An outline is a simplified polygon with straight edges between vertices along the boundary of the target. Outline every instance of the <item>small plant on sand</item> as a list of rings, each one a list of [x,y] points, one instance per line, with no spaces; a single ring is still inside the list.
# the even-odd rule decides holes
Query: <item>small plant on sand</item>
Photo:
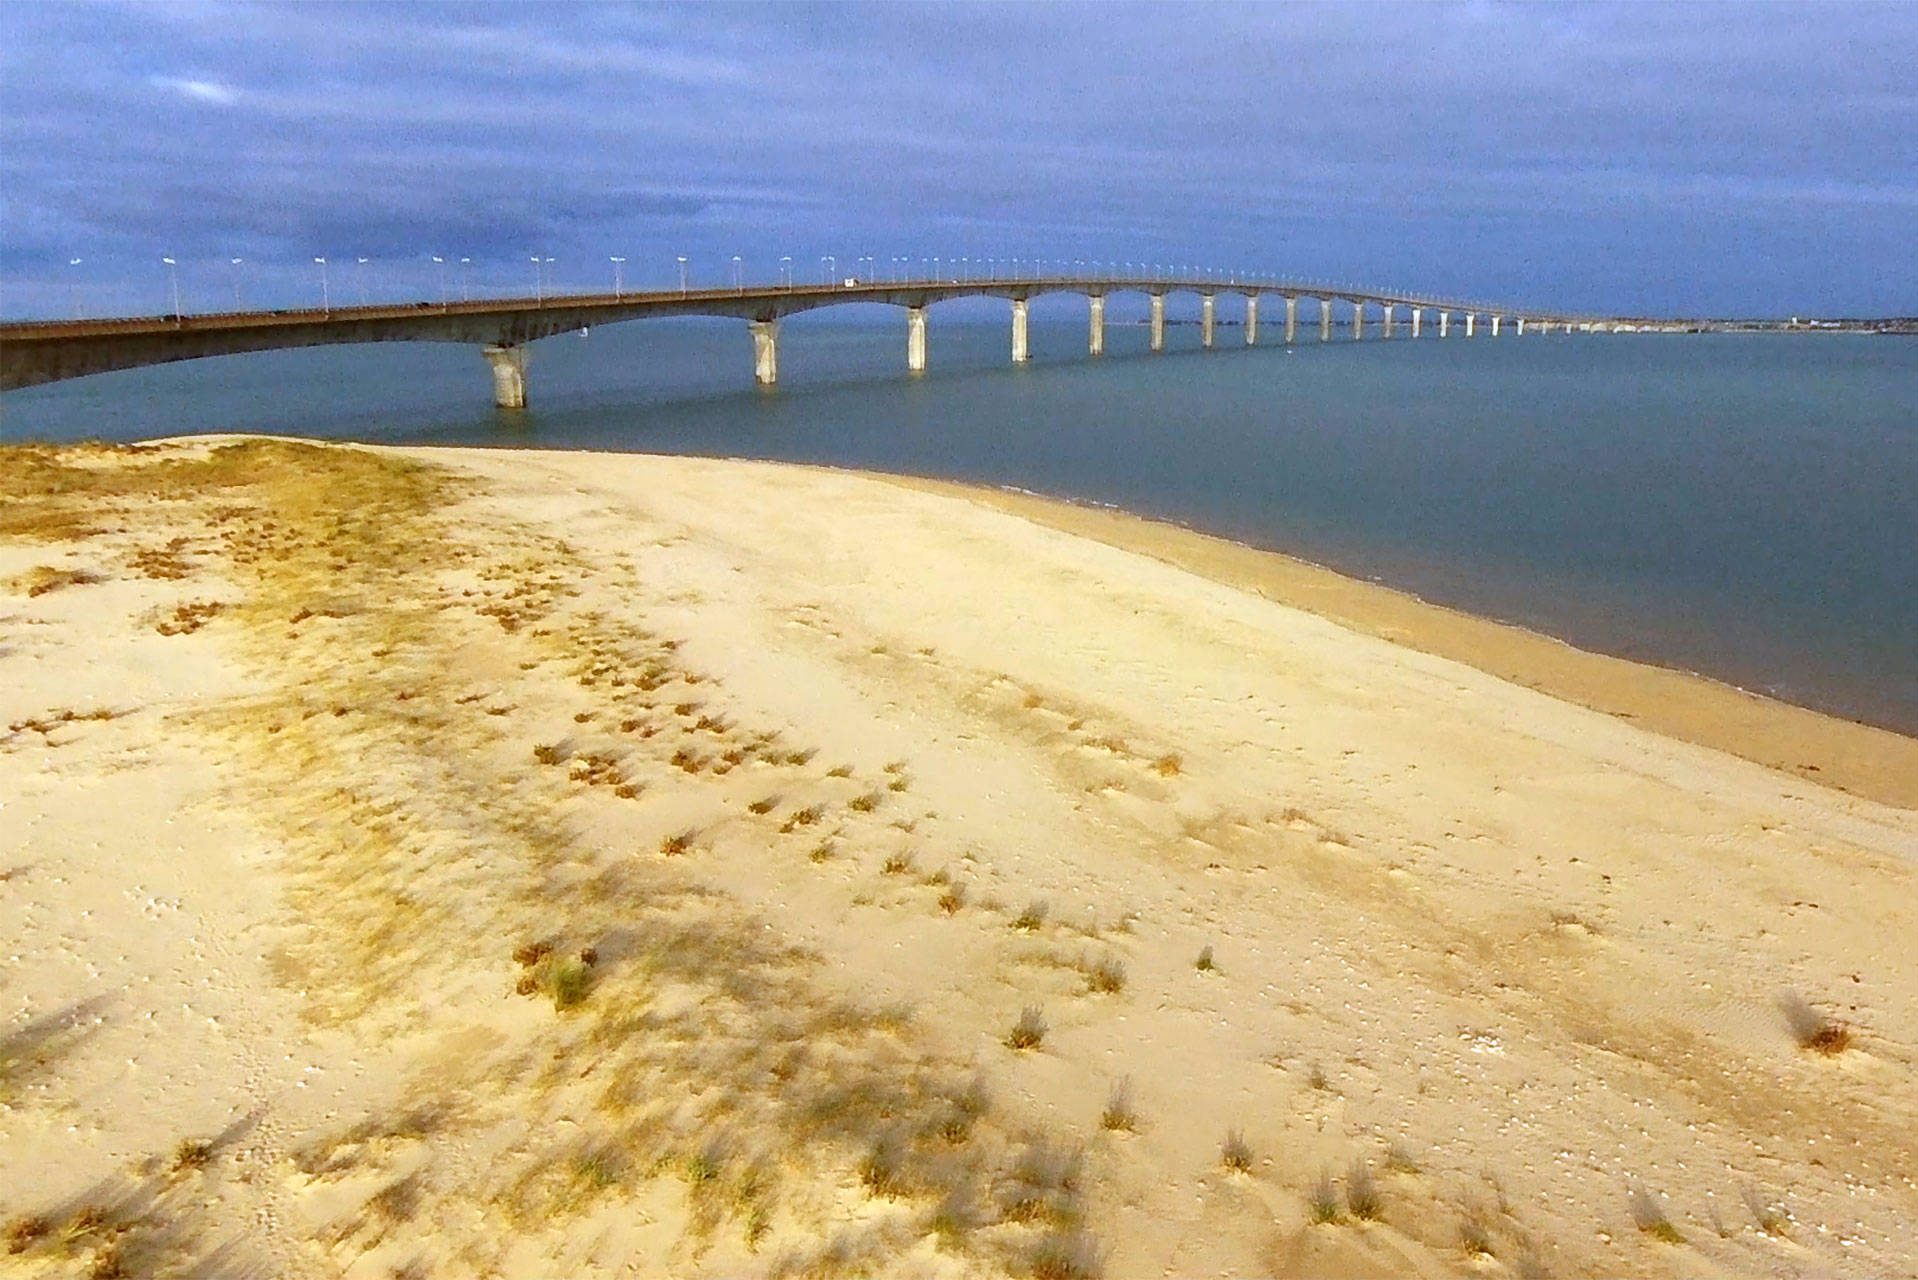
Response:
[[[1459,1228],[1459,1244],[1468,1254],[1476,1256],[1491,1256],[1494,1251],[1492,1235],[1480,1212],[1474,1209],[1461,1220]]]
[[[1078,1232],[1053,1232],[1035,1244],[1027,1260],[1028,1274],[1035,1280],[1093,1280],[1102,1273],[1096,1244],[1090,1237]]]
[[[1200,972],[1215,972],[1217,968],[1214,957],[1214,951],[1212,946],[1208,944],[1202,948],[1195,962],[1195,969]]]
[[[1035,932],[1043,926],[1049,913],[1049,905],[1043,900],[1034,899],[1024,909],[1011,923],[1012,928],[1025,932]]]
[[[1348,1174],[1346,1196],[1347,1207],[1355,1218],[1362,1220],[1376,1220],[1382,1213],[1382,1202],[1377,1186],[1368,1166],[1361,1160],[1354,1160]]]
[[[14,1220],[7,1228],[5,1235],[7,1252],[15,1254],[24,1252],[53,1231],[53,1225],[46,1217],[30,1215]]]
[[[957,914],[966,904],[969,892],[964,884],[956,882],[949,885],[942,893],[938,901],[938,906],[941,912],[949,916]]]
[[[535,965],[552,953],[554,948],[551,942],[542,940],[523,944],[516,948],[512,954],[513,961],[524,967],[529,967]]]
[[[1418,1161],[1403,1143],[1393,1142],[1388,1149],[1385,1161],[1385,1167],[1389,1172],[1403,1174],[1415,1174],[1420,1172],[1421,1167]]]
[[[693,830],[689,829],[663,837],[659,851],[664,856],[679,856],[689,851],[696,834]]]
[[[1171,777],[1179,775],[1182,770],[1182,758],[1176,754],[1167,754],[1159,757],[1151,766],[1155,772],[1165,777]]]
[[[564,758],[564,753],[561,747],[553,744],[537,744],[533,750],[534,759],[539,763],[546,765],[554,765],[560,763]]]
[[[827,776],[833,778],[851,778],[853,771],[852,766],[848,765],[839,765],[827,771]]]
[[[800,809],[791,814],[782,826],[782,832],[790,832],[801,827],[812,825],[820,820],[824,812],[821,806],[814,805]]]
[[[1006,1046],[1022,1052],[1036,1047],[1043,1041],[1048,1029],[1041,1007],[1036,1006],[1026,1006],[1018,1020],[1005,1038]]]
[[[1087,969],[1086,974],[1090,990],[1102,994],[1116,994],[1124,989],[1128,976],[1126,965],[1118,959],[1109,956],[1100,958]]]
[[[779,796],[770,796],[751,803],[748,807],[750,812],[756,815],[765,815],[770,813],[777,805],[779,801]]]
[[[1309,1206],[1311,1222],[1321,1224],[1337,1223],[1341,1216],[1339,1198],[1329,1171],[1322,1171],[1310,1197]]]
[[[173,1168],[178,1171],[197,1170],[205,1167],[212,1160],[214,1153],[213,1143],[204,1140],[183,1139],[176,1146],[173,1158]]]
[[[1222,1143],[1220,1157],[1222,1165],[1229,1171],[1237,1173],[1249,1173],[1252,1167],[1254,1158],[1252,1150],[1239,1130],[1234,1129],[1228,1131]]]
[[[552,964],[547,984],[556,1009],[563,1010],[575,1007],[584,1001],[593,984],[592,966],[580,959],[567,959]]]
[[[883,1137],[871,1147],[859,1167],[860,1180],[874,1198],[901,1199],[912,1195],[913,1185],[908,1175],[909,1153],[904,1143],[894,1136]]]
[[[875,810],[883,799],[883,793],[877,792],[868,792],[856,797],[848,802],[848,808],[861,813],[869,813]]]
[[[951,1145],[962,1145],[970,1139],[975,1123],[990,1109],[990,1098],[981,1079],[975,1077],[970,1081],[965,1090],[952,1099],[951,1106],[936,1126],[939,1136]]]
[[[1781,1000],[1781,1007],[1796,1041],[1801,1049],[1826,1056],[1837,1056],[1845,1052],[1851,1045],[1853,1034],[1845,1024],[1824,1014],[1799,998],[1792,996]]]
[[[1326,1091],[1330,1089],[1329,1079],[1322,1065],[1314,1061],[1311,1067],[1308,1079],[1309,1086],[1315,1090]]]
[[[1674,1244],[1683,1243],[1684,1237],[1670,1220],[1659,1198],[1640,1184],[1632,1189],[1630,1197],[1630,1210],[1633,1221],[1638,1230],[1662,1242]]]
[[[1758,1228],[1766,1234],[1774,1237],[1783,1238],[1789,1236],[1791,1224],[1790,1215],[1781,1207],[1765,1198],[1754,1188],[1748,1186],[1740,1193]]]
[[[835,846],[831,840],[825,840],[817,844],[808,854],[809,861],[815,864],[823,863],[829,860],[834,856]]]
[[[590,1192],[604,1190],[617,1184],[623,1176],[623,1163],[615,1151],[599,1146],[575,1158],[572,1169],[575,1179],[582,1189]]]
[[[888,856],[882,865],[883,874],[901,876],[912,874],[916,869],[914,857],[907,853],[898,853]]]
[[[1112,1087],[1100,1119],[1101,1127],[1107,1131],[1128,1133],[1137,1131],[1138,1119],[1134,1103],[1131,1082],[1129,1077],[1118,1080]]]

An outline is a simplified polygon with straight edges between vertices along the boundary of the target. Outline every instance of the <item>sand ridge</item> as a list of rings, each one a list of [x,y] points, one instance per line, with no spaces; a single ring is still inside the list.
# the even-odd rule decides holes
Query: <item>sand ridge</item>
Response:
[[[1140,555],[947,495],[824,470],[707,460],[212,441],[139,450],[47,451],[10,473],[0,577],[8,580],[0,799],[33,817],[0,835],[0,899],[28,921],[8,966],[0,1184],[11,1239],[0,1270],[68,1265],[189,1274],[217,1259],[293,1274],[1847,1274],[1909,1270],[1918,1091],[1913,1089],[1912,814],[1665,736]],[[160,904],[142,935],[87,923],[131,882]],[[1853,1035],[1833,1056],[1799,1047],[1820,1019]]]

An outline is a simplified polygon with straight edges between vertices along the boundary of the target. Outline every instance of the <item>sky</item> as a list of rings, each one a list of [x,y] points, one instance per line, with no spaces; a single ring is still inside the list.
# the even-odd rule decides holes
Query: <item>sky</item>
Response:
[[[171,255],[187,309],[317,303],[321,255],[336,299],[501,292],[611,287],[615,265],[635,286],[673,283],[683,254],[694,282],[775,278],[786,255],[802,279],[899,258],[1148,262],[1329,280],[1546,308],[1640,315],[1918,314],[1918,3],[1794,4],[761,4],[14,3],[0,5],[0,312],[10,316],[167,312]]]

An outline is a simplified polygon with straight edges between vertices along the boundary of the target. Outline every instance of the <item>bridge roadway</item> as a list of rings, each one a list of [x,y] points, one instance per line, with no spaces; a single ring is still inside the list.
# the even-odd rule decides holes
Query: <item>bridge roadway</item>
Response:
[[[1454,312],[1462,318],[1465,337],[1475,336],[1481,315],[1497,337],[1508,320],[1513,333],[1612,329],[1628,322],[1301,282],[1246,281],[1205,278],[1049,277],[1007,280],[928,280],[612,293],[268,311],[0,324],[0,392],[102,372],[220,355],[325,344],[412,341],[470,343],[481,347],[492,369],[496,403],[504,409],[525,406],[527,345],[546,336],[640,318],[695,315],[747,320],[753,342],[755,378],[764,387],[777,383],[778,328],[781,317],[821,307],[861,302],[897,305],[907,311],[907,367],[917,374],[928,365],[927,310],[934,303],[962,297],[999,297],[1011,303],[1011,359],[1026,361],[1028,300],[1047,293],[1074,292],[1088,298],[1090,355],[1103,355],[1105,298],[1118,292],[1144,293],[1150,301],[1151,350],[1164,350],[1165,297],[1175,292],[1200,296],[1202,343],[1213,347],[1217,295],[1236,294],[1245,300],[1244,343],[1258,343],[1260,298],[1274,296],[1284,301],[1284,341],[1297,341],[1299,299],[1318,301],[1319,341],[1331,340],[1334,302],[1351,307],[1350,337],[1364,337],[1367,307],[1379,310],[1381,336],[1393,337],[1399,307],[1408,309],[1410,336],[1420,337],[1426,311],[1436,314],[1438,337],[1450,337]]]

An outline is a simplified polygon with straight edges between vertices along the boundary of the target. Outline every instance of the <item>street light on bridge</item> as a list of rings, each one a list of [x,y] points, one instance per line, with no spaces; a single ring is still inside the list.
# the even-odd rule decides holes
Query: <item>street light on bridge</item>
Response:
[[[173,316],[177,322],[181,317],[181,311],[176,260],[170,256],[162,257],[163,262],[168,268],[171,285],[171,292],[173,311]]]
[[[615,277],[615,292],[616,302],[623,297],[623,265],[627,259],[621,256],[609,256],[609,262],[613,264]]]
[[[781,281],[784,287],[789,290],[793,287],[791,274],[792,258],[789,254],[780,258],[781,270]]]
[[[469,287],[470,279],[470,257],[462,256],[459,261],[460,265],[460,280],[462,288],[462,302],[470,301]]]
[[[330,299],[327,270],[327,258],[317,255],[313,260],[320,268],[320,281],[322,288],[322,306],[323,314],[330,314]]]
[[[743,294],[743,267],[741,255],[733,255],[732,260],[734,281],[736,292]]]
[[[687,266],[688,260],[686,256],[680,255],[677,259],[680,281],[680,287],[682,295],[688,292]]]
[[[77,278],[70,277],[71,300],[75,320],[81,318],[80,288]],[[82,264],[82,258],[74,257],[69,260],[69,268],[76,268]]]
[[[359,296],[363,306],[367,304],[368,299],[366,283],[366,267],[369,259],[365,257],[358,257],[356,261],[356,276]]]
[[[233,283],[235,307],[236,312],[243,310],[241,269],[243,265],[243,257],[232,257],[229,264],[234,268],[234,279]]]
[[[445,266],[445,258],[441,255],[430,255],[432,261],[437,265],[442,297],[442,309],[444,310],[450,301]]]

